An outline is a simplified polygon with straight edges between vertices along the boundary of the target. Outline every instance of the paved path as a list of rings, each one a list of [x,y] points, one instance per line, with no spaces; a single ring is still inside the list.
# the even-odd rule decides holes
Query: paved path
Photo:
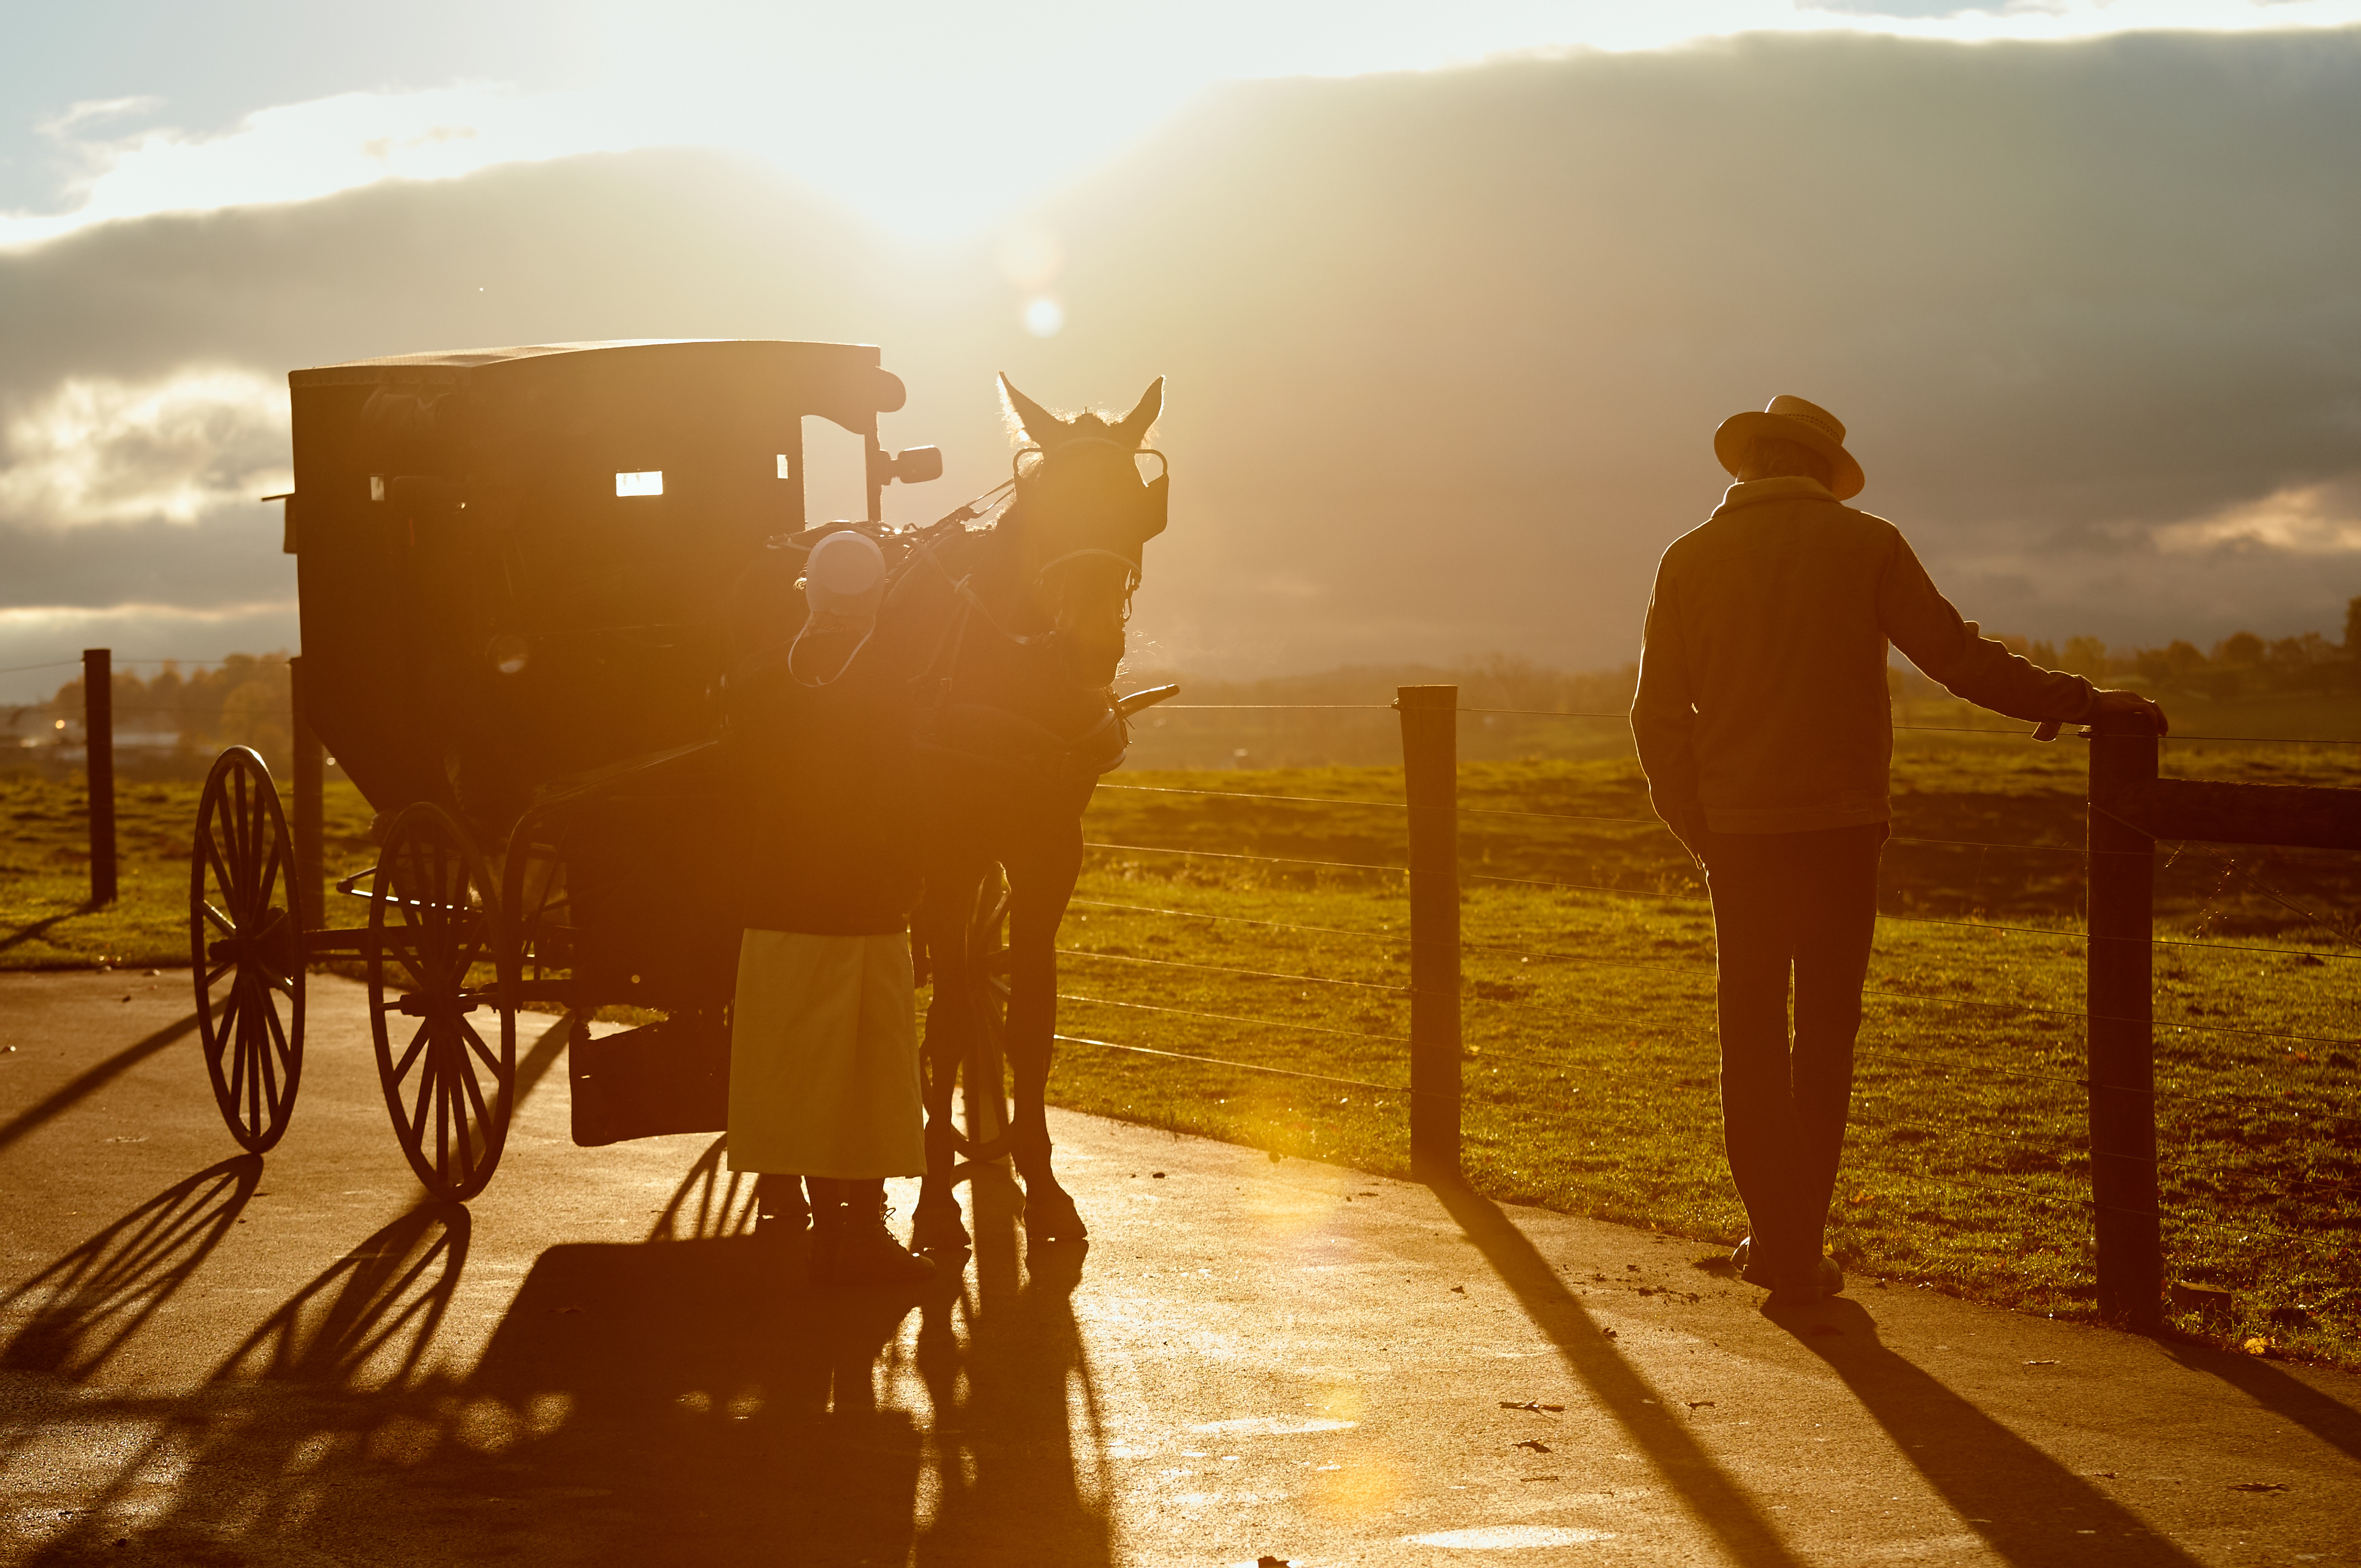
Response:
[[[1758,1293],[1700,1268],[1697,1245],[1074,1115],[1057,1118],[1064,1167],[1095,1240],[1024,1257],[1009,1191],[986,1181],[965,1279],[913,1307],[802,1292],[790,1248],[749,1235],[709,1136],[575,1149],[555,1040],[526,1057],[534,1080],[497,1181],[469,1208],[419,1206],[376,1091],[359,988],[315,979],[303,1094],[286,1142],[265,1160],[230,1159],[189,1027],[185,974],[1,977],[0,1179],[0,1562],[147,1564],[869,1563],[1605,1563],[2128,1564],[2346,1563],[2361,1556],[2361,1386],[2350,1378],[2010,1315],[1905,1288],[1875,1288],[1787,1321],[1763,1316]]]

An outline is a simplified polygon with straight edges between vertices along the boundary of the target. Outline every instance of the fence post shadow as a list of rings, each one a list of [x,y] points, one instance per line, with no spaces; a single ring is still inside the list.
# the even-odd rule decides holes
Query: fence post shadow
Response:
[[[1861,1304],[1839,1296],[1817,1308],[1793,1312],[1765,1312],[1765,1316],[1832,1369],[1923,1476],[2003,1560],[2024,1568],[2120,1564],[2126,1568],[2195,1568],[2195,1561],[2120,1504],[1923,1369],[1881,1343],[1875,1321]]]
[[[2159,1337],[2159,1346],[2175,1364],[2224,1381],[2248,1396],[2258,1405],[2299,1425],[2349,1457],[2361,1461],[2361,1409],[2313,1387],[2265,1358],[2191,1342]]]
[[[1666,1409],[1658,1392],[1619,1352],[1547,1261],[1499,1206],[1454,1179],[1438,1179],[1426,1183],[1536,1325],[1552,1339],[1568,1367],[1590,1388],[1713,1535],[1731,1560],[1749,1568],[1802,1568],[1800,1563],[1739,1484],[1729,1476]]]
[[[143,1060],[198,1030],[198,1016],[192,1014],[115,1053],[84,1071],[36,1103],[0,1124],[0,1151],[55,1117]]]

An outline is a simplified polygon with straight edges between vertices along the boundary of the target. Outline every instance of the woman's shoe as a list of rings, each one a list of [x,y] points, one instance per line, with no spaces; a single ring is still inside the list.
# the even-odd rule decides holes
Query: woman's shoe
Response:
[[[823,1277],[816,1235],[814,1281],[836,1288],[914,1287],[932,1279],[938,1271],[933,1259],[911,1253],[894,1236],[886,1222],[889,1212],[880,1197],[874,1207],[858,1201],[840,1208],[838,1233],[829,1250]]]

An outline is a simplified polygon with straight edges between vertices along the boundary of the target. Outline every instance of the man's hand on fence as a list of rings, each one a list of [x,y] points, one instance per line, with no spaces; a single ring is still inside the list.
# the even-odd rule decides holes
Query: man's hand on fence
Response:
[[[2128,690],[2104,689],[2093,692],[2093,700],[2081,721],[2043,720],[2034,732],[2035,740],[2045,742],[2056,740],[2065,722],[2090,722],[2103,714],[2144,713],[2151,717],[2158,736],[2169,735],[2169,721],[2160,706],[2141,694]]]

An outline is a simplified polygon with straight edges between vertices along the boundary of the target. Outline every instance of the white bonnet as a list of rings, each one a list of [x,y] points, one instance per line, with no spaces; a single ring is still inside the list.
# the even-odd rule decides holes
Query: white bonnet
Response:
[[[817,543],[809,553],[806,573],[806,597],[812,611],[866,617],[876,614],[885,586],[885,564],[882,549],[864,534],[849,530],[829,534]]]

